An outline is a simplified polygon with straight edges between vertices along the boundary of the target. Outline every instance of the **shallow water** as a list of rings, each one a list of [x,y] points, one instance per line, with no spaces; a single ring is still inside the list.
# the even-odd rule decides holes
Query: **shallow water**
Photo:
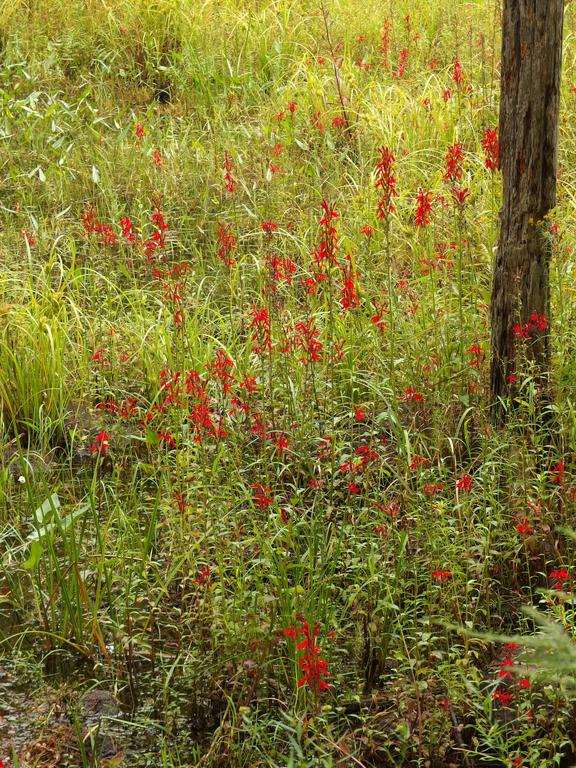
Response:
[[[27,765],[68,768],[83,766],[131,766],[141,768],[158,765],[158,758],[163,752],[172,756],[167,765],[192,766],[198,763],[202,750],[217,726],[223,709],[221,702],[194,699],[183,690],[171,689],[168,700],[159,701],[150,672],[146,670],[138,676],[138,706],[134,709],[128,687],[104,680],[99,681],[86,675],[86,664],[72,660],[67,654],[59,662],[52,657],[49,664],[42,665],[30,658],[0,658],[0,758],[9,768],[13,765],[12,758],[17,755],[22,768]]]

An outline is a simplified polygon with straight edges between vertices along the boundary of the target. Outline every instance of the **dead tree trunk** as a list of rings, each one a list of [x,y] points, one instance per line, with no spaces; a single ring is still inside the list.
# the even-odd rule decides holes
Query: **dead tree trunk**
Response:
[[[550,238],[545,220],[547,213],[555,206],[559,107],[564,0],[505,0],[503,14],[500,117],[499,121],[500,159],[503,176],[503,196],[500,237],[494,266],[491,305],[491,390],[493,415],[498,422],[503,416],[499,399],[510,396],[518,344],[525,344],[528,357],[536,364],[542,383],[546,381],[550,361],[549,338],[546,326],[549,320],[549,284]]]

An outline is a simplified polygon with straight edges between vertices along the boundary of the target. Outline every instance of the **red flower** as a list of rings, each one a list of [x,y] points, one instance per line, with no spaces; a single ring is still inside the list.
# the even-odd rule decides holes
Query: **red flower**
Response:
[[[265,233],[270,234],[278,229],[278,224],[273,221],[269,220],[261,222],[260,227]]]
[[[543,331],[547,329],[549,324],[549,321],[547,317],[538,313],[533,313],[530,317],[527,323],[514,325],[512,329],[514,336],[518,338],[530,338],[531,334],[530,331]]]
[[[472,487],[472,478],[466,474],[460,479],[456,483],[456,489],[459,490],[469,491]]]
[[[101,455],[105,455],[108,451],[110,444],[109,439],[110,437],[108,433],[104,431],[100,431],[97,436],[95,441],[90,448],[91,453],[97,453]]]
[[[273,443],[278,450],[279,454],[282,454],[289,447],[289,443],[287,438],[284,433],[280,433],[273,439]]]
[[[137,123],[134,129],[136,137],[138,142],[144,137],[145,131],[144,126],[141,124]]]
[[[463,154],[461,142],[456,142],[448,148],[445,158],[446,168],[443,178],[446,181],[452,182],[459,181],[462,177],[462,166]]]
[[[423,491],[425,495],[432,496],[436,495],[440,491],[444,490],[444,486],[441,484],[427,484],[423,486]]]
[[[313,261],[318,269],[317,279],[322,280],[325,276],[325,270],[337,264],[338,239],[337,230],[333,223],[339,216],[334,207],[327,200],[322,200],[321,205],[324,213],[320,220],[321,234],[321,239],[320,243],[314,250],[312,256]]]
[[[452,191],[452,198],[456,207],[461,208],[465,205],[466,200],[470,193],[469,189],[467,188],[454,187]]]
[[[388,501],[387,503],[377,503],[376,505],[380,511],[384,512],[388,516],[394,521],[398,515],[399,509],[399,502]]]
[[[492,699],[499,702],[503,706],[507,706],[510,702],[512,698],[512,693],[508,692],[504,692],[499,689],[492,694]]]
[[[362,407],[357,407],[354,412],[356,421],[363,421],[365,417],[365,409]]]
[[[99,348],[93,353],[92,358],[93,361],[101,363],[104,365],[109,365],[109,361],[107,360],[106,355],[108,354],[108,350],[104,348]]]
[[[445,696],[440,696],[437,701],[437,705],[442,708],[445,712],[449,712],[450,707],[450,703],[449,699]]]
[[[570,582],[571,578],[570,573],[565,569],[561,568],[559,569],[555,569],[551,571],[548,577],[549,580],[553,589],[560,591],[564,590],[565,586],[565,583]]]
[[[135,231],[135,227],[133,223],[130,218],[127,217],[120,220],[119,223],[122,229],[122,236],[131,243],[134,243],[137,239],[137,235]]]
[[[426,226],[430,224],[429,213],[431,209],[431,205],[432,193],[421,188],[417,190],[415,220],[416,226]]]
[[[320,111],[317,111],[312,121],[312,124],[321,134],[324,133],[324,126],[321,120],[322,114]]]
[[[528,324],[515,324],[512,329],[513,335],[517,338],[528,338],[530,337]]]
[[[404,401],[423,401],[424,397],[423,394],[419,393],[413,388],[406,388],[404,394],[400,399]]]
[[[519,522],[516,524],[515,529],[517,531],[524,537],[533,532],[534,528],[530,524],[528,518],[524,516],[524,517],[520,518]]]
[[[209,565],[204,565],[200,570],[198,576],[193,580],[197,583],[201,585],[210,585],[210,581],[212,576],[212,569]]]
[[[271,352],[272,348],[270,319],[268,311],[266,307],[259,308],[254,305],[249,313],[251,318],[250,327],[252,334],[253,350],[256,355],[260,355]]]
[[[144,251],[150,262],[153,262],[154,254],[157,250],[162,250],[166,243],[166,237],[165,233],[168,228],[161,209],[158,206],[155,211],[151,216],[151,221],[155,228],[152,238],[144,244]]]
[[[231,225],[220,222],[218,226],[217,237],[218,246],[217,254],[218,258],[225,264],[230,267],[236,262],[233,255],[237,248],[237,241],[235,236],[232,232]]]
[[[464,73],[463,68],[461,63],[458,59],[454,59],[452,66],[451,73],[451,77],[455,84],[459,86],[463,83],[464,77]]]
[[[98,234],[97,240],[99,244],[105,246],[114,245],[118,242],[118,237],[111,226],[105,224],[96,219],[96,213],[92,205],[87,205],[82,214],[82,221],[84,229],[86,235],[91,234]]]
[[[351,309],[359,306],[359,299],[356,286],[357,276],[350,262],[350,257],[347,255],[347,263],[341,267],[342,273],[342,283],[340,303],[343,309]]]
[[[233,361],[229,358],[221,348],[218,348],[215,353],[215,358],[214,362],[210,362],[207,366],[210,376],[221,384],[223,394],[225,395],[231,390],[231,381],[233,381],[233,376],[230,372],[234,365]]]
[[[508,679],[513,679],[513,674],[511,670],[514,666],[514,660],[508,656],[500,663],[500,669],[497,675],[499,678]]]
[[[152,153],[152,155],[154,163],[157,167],[161,167],[163,163],[163,160],[161,154],[158,149],[154,149]]]
[[[266,510],[274,503],[272,498],[269,495],[272,490],[259,483],[252,485],[254,491],[253,498],[256,505],[260,508]]]
[[[408,50],[404,47],[400,52],[400,58],[396,72],[393,73],[393,77],[398,78],[402,78],[405,74],[406,65],[408,57]]]
[[[225,188],[229,193],[233,193],[237,184],[236,179],[232,175],[233,171],[235,171],[235,165],[231,159],[227,151],[225,151],[224,156],[224,160],[221,168],[225,171],[224,180],[224,184]]]
[[[430,466],[430,461],[424,457],[420,455],[414,455],[411,460],[408,468],[412,471],[416,471],[420,467]]]
[[[346,123],[346,122],[344,117],[339,115],[340,116],[335,116],[332,121],[332,126],[336,128],[341,128],[345,127]]]
[[[552,471],[552,476],[551,480],[553,484],[556,484],[562,486],[564,485],[564,480],[565,466],[563,461],[559,461],[554,467]]]
[[[295,347],[304,350],[305,356],[299,359],[301,363],[309,364],[321,360],[321,354],[323,347],[322,342],[318,341],[319,331],[314,328],[314,320],[310,319],[306,322],[301,322],[296,324],[295,328],[296,332],[296,336],[294,340]]]
[[[497,130],[495,129],[486,128],[483,133],[482,144],[485,154],[485,167],[489,170],[493,171],[498,170],[500,165],[499,156],[499,143]]]
[[[375,188],[381,190],[381,197],[378,203],[377,212],[378,219],[386,220],[389,213],[394,212],[394,206],[391,198],[398,196],[393,165],[395,161],[395,157],[386,146],[378,148],[382,157],[376,167],[376,179]]]
[[[276,254],[267,254],[265,257],[265,262],[271,274],[272,282],[270,289],[274,293],[278,292],[276,283],[281,280],[285,280],[289,286],[292,282],[292,277],[296,271],[297,266],[293,259],[289,256],[281,257]]]
[[[452,578],[453,575],[451,571],[445,570],[435,570],[432,575],[435,581],[437,581],[443,584],[447,581]]]
[[[160,442],[164,442],[169,448],[175,448],[177,444],[175,439],[174,439],[169,431],[163,431],[159,430],[157,433],[157,437]]]
[[[381,66],[388,71],[389,65],[388,60],[388,56],[390,44],[390,36],[392,28],[392,24],[389,18],[385,18],[381,35],[380,47],[381,59]]]
[[[297,651],[304,651],[303,655],[298,662],[300,669],[304,674],[298,682],[298,689],[307,684],[316,698],[322,691],[330,689],[330,685],[326,680],[330,678],[327,662],[321,658],[321,650],[317,643],[317,637],[319,633],[319,623],[312,632],[307,621],[301,621],[300,626],[290,627],[284,631],[284,635],[296,641],[301,634],[304,638],[296,646]]]
[[[297,104],[294,102],[290,102],[287,104],[287,108],[290,113],[293,114],[297,111]]]
[[[27,244],[30,248],[35,246],[36,242],[35,233],[26,230],[22,230],[22,237]]]
[[[533,313],[530,318],[528,324],[529,328],[533,329],[542,330],[547,330],[549,322],[547,317],[543,314]]]

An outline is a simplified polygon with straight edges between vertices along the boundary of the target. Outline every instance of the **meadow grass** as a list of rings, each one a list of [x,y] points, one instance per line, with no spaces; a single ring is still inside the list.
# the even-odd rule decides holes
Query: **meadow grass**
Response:
[[[500,3],[217,0],[0,2],[0,123],[2,182],[0,209],[0,659],[24,665],[62,658],[83,670],[67,683],[78,692],[98,683],[122,698],[126,731],[149,736],[125,756],[127,765],[333,766],[558,765],[573,753],[572,695],[567,683],[539,680],[515,647],[493,639],[498,634],[532,637],[540,625],[526,605],[574,633],[572,528],[576,506],[573,238],[575,172],[573,7],[567,7],[561,122],[558,206],[548,222],[553,247],[551,332],[553,344],[551,397],[541,392],[521,349],[507,426],[496,430],[489,421],[489,302],[501,183],[486,154],[486,130],[497,129]],[[74,717],[76,744],[60,765],[104,765]],[[7,736],[0,758],[8,766],[47,764]]]

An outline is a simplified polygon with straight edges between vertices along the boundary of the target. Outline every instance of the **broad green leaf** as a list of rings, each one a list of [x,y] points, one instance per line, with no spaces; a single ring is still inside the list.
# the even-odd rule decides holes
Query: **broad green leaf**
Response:
[[[37,541],[30,541],[30,553],[28,559],[23,563],[23,567],[27,570],[31,570],[35,568],[39,564],[41,557],[43,553],[43,548],[41,544]]]

